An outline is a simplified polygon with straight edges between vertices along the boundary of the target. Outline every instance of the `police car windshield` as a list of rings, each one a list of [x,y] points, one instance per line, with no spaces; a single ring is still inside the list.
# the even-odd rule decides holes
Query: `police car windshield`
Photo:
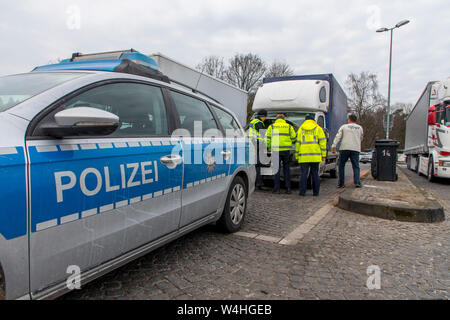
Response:
[[[58,85],[70,80],[83,76],[85,73],[29,73],[23,74],[1,77],[0,78],[0,113],[34,96]]]

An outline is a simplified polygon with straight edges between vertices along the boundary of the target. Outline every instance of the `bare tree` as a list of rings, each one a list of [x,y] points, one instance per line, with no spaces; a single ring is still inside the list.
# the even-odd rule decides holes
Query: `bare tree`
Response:
[[[219,56],[210,55],[212,56],[205,57],[196,67],[196,69],[202,72],[222,80],[226,80],[224,58],[218,57]]]
[[[384,134],[383,124],[383,116],[385,112],[384,107],[386,103],[386,99],[379,93],[377,76],[369,72],[362,72],[358,75],[353,73],[349,74],[345,83],[348,95],[349,112],[353,113],[358,117],[358,121],[364,130],[364,137],[362,143],[362,149],[368,149],[373,148],[376,139],[383,138]]]
[[[226,71],[226,77],[228,82],[244,90],[249,92],[254,91],[257,89],[258,84],[264,75],[267,69],[265,62],[257,55],[250,53],[246,54],[236,54],[229,62],[229,66]]]
[[[395,111],[400,110],[406,115],[409,115],[411,112],[413,108],[413,105],[410,103],[397,103],[391,108]]]
[[[394,117],[393,126],[391,131],[390,132],[390,138],[396,140],[400,142],[400,144],[399,148],[401,149],[405,148],[404,147],[406,128],[406,120],[408,116],[408,113],[406,113],[404,108],[398,108],[393,111]],[[401,105],[405,106],[412,105],[410,104],[399,103],[395,105]]]
[[[274,61],[269,67],[265,74],[265,78],[275,77],[292,76],[294,73],[292,68],[285,62]]]
[[[346,86],[348,93],[349,107],[349,111],[356,114],[360,119],[364,117],[365,113],[372,112],[377,109],[385,106],[386,100],[378,91],[378,81],[376,75],[368,72],[361,72],[360,75],[352,73],[347,77]]]

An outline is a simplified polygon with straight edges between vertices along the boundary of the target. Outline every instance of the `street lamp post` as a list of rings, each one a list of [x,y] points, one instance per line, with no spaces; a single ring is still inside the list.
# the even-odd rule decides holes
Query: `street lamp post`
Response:
[[[390,111],[391,113],[390,107],[391,85],[391,81],[392,59],[392,50],[393,34],[393,30],[409,23],[411,21],[407,20],[402,20],[393,27],[391,28],[381,28],[375,31],[379,33],[384,32],[391,31],[390,44],[390,49],[389,70],[389,76],[388,91],[388,95],[387,116],[386,135],[386,139],[389,139],[390,123]]]

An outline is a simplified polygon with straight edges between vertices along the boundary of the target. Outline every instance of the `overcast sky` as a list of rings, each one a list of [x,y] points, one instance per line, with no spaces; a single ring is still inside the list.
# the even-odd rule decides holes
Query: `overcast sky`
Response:
[[[399,102],[415,103],[428,81],[445,79],[450,76],[450,20],[450,4],[448,0],[389,0],[375,1],[353,0],[318,0],[314,1],[298,0],[253,0],[200,0],[94,1],[61,0],[55,1],[12,1],[0,0],[0,75],[25,72],[59,58],[67,58],[74,52],[88,53],[133,48],[147,54],[160,52],[178,61],[193,67],[207,55],[217,55],[228,59],[236,53],[256,53],[269,63],[275,60],[284,61],[292,67],[296,74],[333,73],[344,88],[347,74],[369,71],[377,74],[380,82],[380,91],[387,97],[389,50],[389,33],[375,33],[378,27],[391,27],[401,20],[408,19],[412,22],[394,31],[392,88],[392,103]]]

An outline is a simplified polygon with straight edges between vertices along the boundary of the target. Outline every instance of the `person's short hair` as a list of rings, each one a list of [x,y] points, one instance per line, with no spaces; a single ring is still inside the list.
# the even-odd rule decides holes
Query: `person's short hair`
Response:
[[[277,113],[276,117],[277,119],[280,118],[285,118],[286,117],[286,113],[282,112],[278,113]]]
[[[353,122],[356,122],[357,120],[357,116],[354,114],[350,114],[348,117],[349,120]]]

